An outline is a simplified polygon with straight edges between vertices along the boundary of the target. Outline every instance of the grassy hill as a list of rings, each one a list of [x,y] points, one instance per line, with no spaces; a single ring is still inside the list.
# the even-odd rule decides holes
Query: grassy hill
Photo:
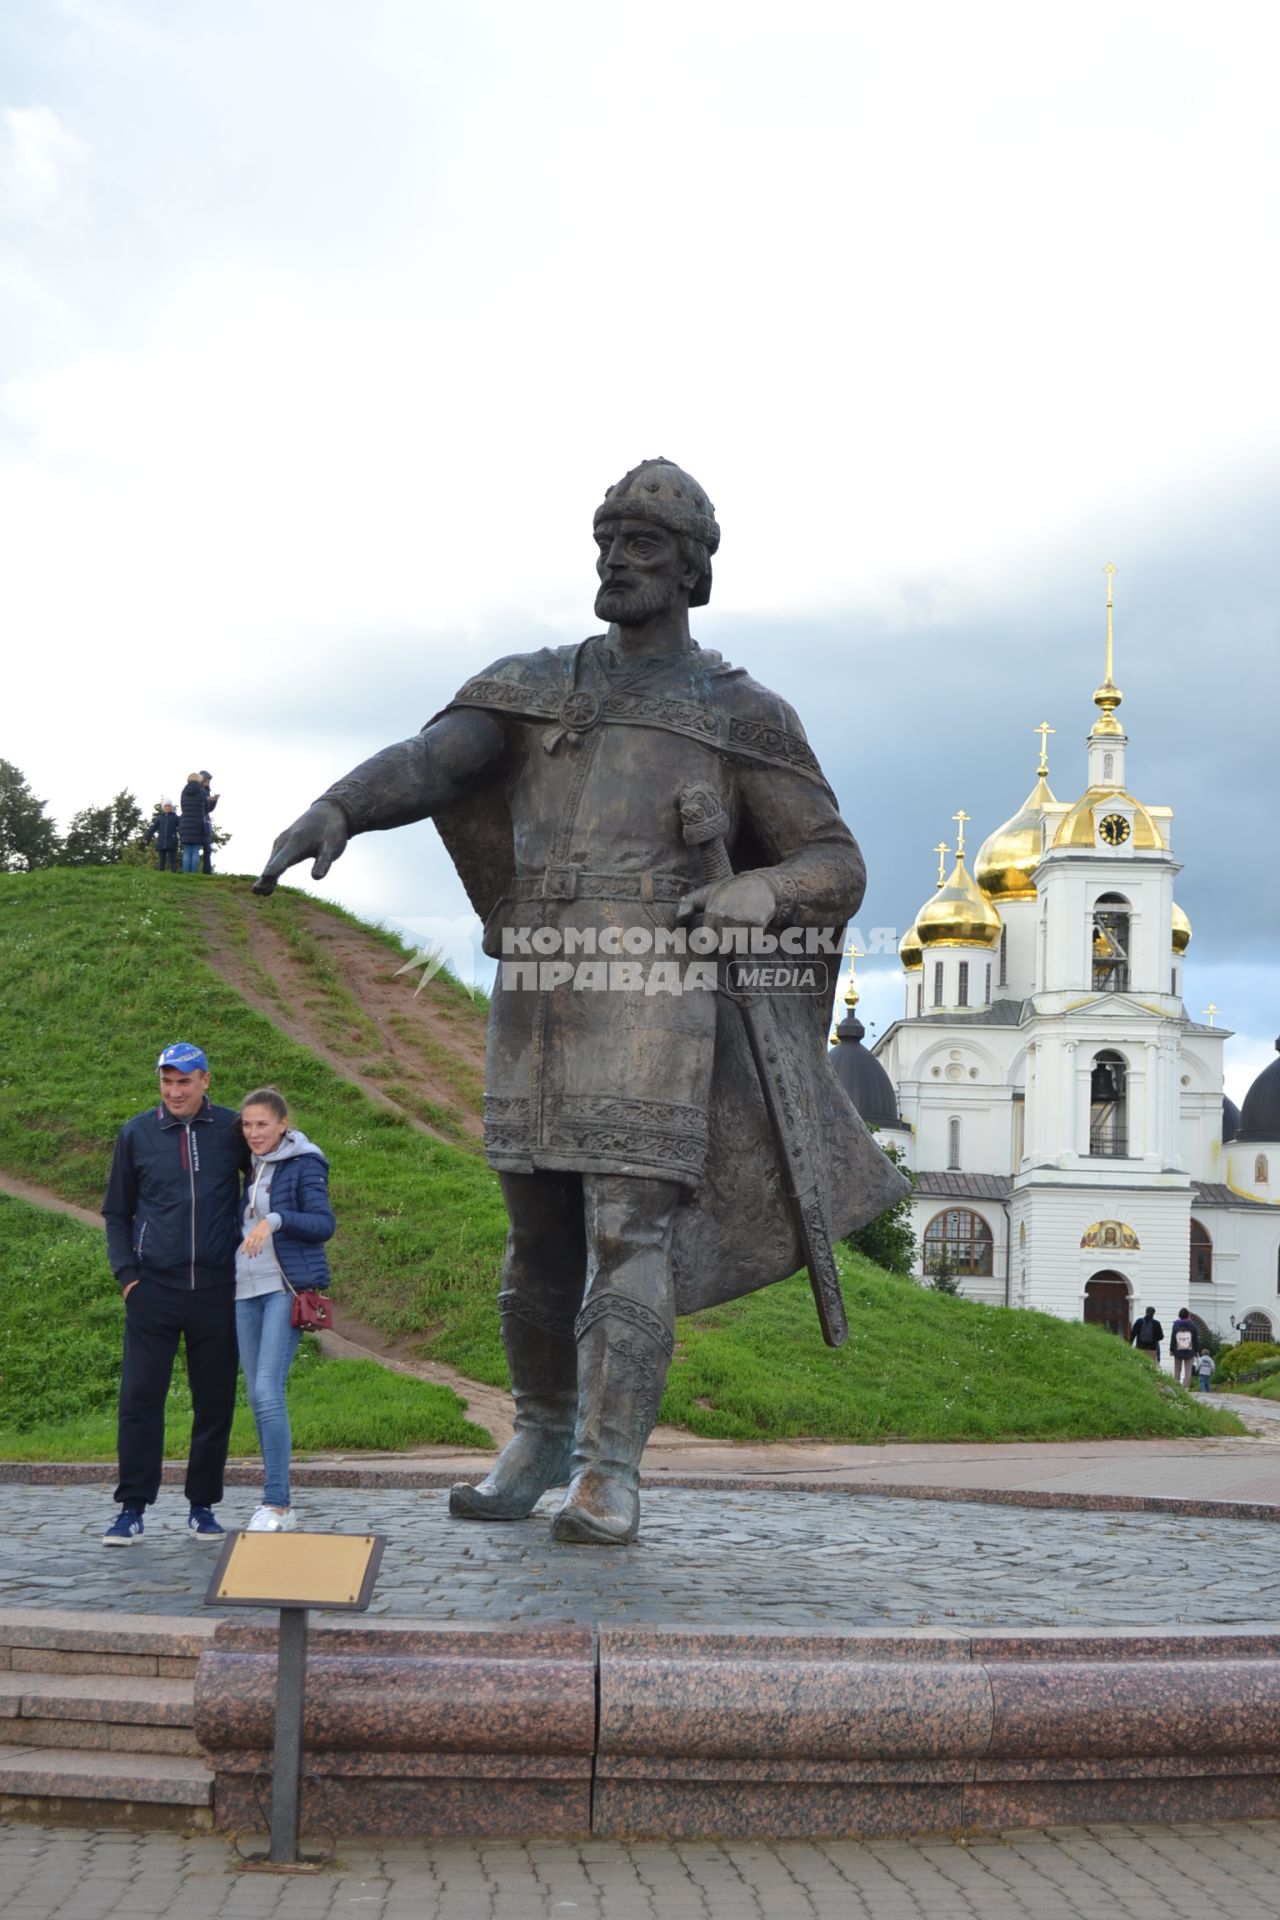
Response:
[[[122,1119],[154,1098],[154,1059],[177,1036],[194,1040],[210,1054],[214,1097],[231,1104],[266,1080],[285,1089],[298,1122],[328,1153],[339,1236],[333,1246],[338,1306],[412,1354],[441,1360],[477,1382],[506,1381],[493,1304],[506,1224],[496,1182],[478,1153],[484,1013],[454,981],[439,975],[416,997],[399,940],[295,890],[257,901],[243,879],[194,879],[125,868],[0,876],[0,1169],[89,1208],[100,1204],[112,1141]],[[851,1440],[1105,1437],[1240,1432],[1232,1416],[1180,1393],[1108,1334],[1038,1314],[1008,1312],[927,1292],[852,1255],[842,1255],[853,1337],[838,1353],[822,1347],[803,1279],[682,1322],[662,1417],[704,1435],[738,1438],[806,1436]],[[11,1201],[0,1205],[0,1454],[57,1437],[93,1458],[109,1430],[118,1360],[119,1306],[95,1231]],[[386,1445],[386,1440],[325,1439],[322,1419],[299,1445]],[[430,1438],[448,1423],[423,1413],[400,1432]],[[86,1345],[63,1337],[80,1314]]]

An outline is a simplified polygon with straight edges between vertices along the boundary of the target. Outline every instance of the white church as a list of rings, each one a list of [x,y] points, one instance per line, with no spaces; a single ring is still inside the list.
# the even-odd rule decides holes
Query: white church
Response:
[[[968,1297],[1100,1323],[1123,1336],[1148,1304],[1167,1328],[1182,1306],[1226,1341],[1280,1336],[1280,1058],[1259,1074],[1239,1111],[1223,1092],[1224,1027],[1189,1018],[1180,995],[1191,924],[1176,903],[1171,809],[1142,803],[1129,789],[1120,692],[1113,681],[1112,569],[1108,568],[1105,678],[1093,697],[1100,714],[1087,737],[1087,779],[1079,799],[1059,802],[1048,783],[1045,724],[1036,782],[1022,807],[983,842],[969,873],[962,810],[950,873],[941,847],[937,886],[899,944],[905,982],[903,1013],[868,1052],[851,991],[831,1062],[862,1115],[897,1146],[916,1176],[913,1209],[921,1273],[947,1269]]]

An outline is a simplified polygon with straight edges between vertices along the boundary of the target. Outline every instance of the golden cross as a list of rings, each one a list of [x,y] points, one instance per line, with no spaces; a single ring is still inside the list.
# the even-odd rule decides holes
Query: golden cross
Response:
[[[964,859],[964,825],[971,817],[961,808],[951,817],[956,821],[958,829],[958,837],[956,851],[958,861]]]
[[[1112,585],[1113,577],[1117,570],[1113,563],[1106,563],[1104,570],[1107,580],[1107,595],[1106,668],[1104,684],[1110,686],[1113,681],[1113,604]]]
[[[950,847],[945,843],[939,842],[933,850],[938,855],[939,859],[937,886],[940,890],[945,884],[945,857],[950,851]]]
[[[1211,1026],[1215,1025],[1215,1019],[1216,1013],[1220,1010],[1215,1003],[1211,1002],[1203,1011],[1207,1017]]]
[[[844,999],[844,1004],[852,1011],[858,1002],[859,996],[855,977],[856,959],[862,956],[862,950],[858,949],[855,941],[851,940],[845,956],[849,963],[848,987]]]
[[[1041,736],[1040,762],[1038,769],[1038,775],[1047,775],[1048,770],[1047,761],[1047,737],[1054,734],[1056,730],[1047,723],[1043,722],[1031,730]]]

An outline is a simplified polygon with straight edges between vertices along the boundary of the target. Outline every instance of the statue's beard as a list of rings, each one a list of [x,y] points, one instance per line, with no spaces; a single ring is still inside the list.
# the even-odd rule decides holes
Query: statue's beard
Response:
[[[650,577],[625,587],[601,586],[596,597],[594,610],[597,618],[620,627],[638,626],[667,611],[676,604],[680,594],[680,586],[667,579]]]

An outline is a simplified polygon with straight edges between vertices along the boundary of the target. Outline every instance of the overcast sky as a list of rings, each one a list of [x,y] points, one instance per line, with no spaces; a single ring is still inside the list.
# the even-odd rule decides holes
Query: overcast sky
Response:
[[[795,704],[868,856],[872,880],[860,927],[905,926],[931,887],[932,847],[964,806],[973,847],[1026,796],[1044,718],[1058,798],[1080,793],[1104,636],[1104,561],[1115,561],[1117,657],[1133,791],[1176,810],[1177,896],[1194,921],[1186,1000],[1232,1027],[1227,1084],[1240,1097],[1279,1029],[1276,822],[1280,460],[1280,143],[1274,106],[1280,15],[1272,4],[899,5],[581,0],[7,0],[0,21],[0,609],[8,657],[0,745],[62,819],[128,784],[146,804],[211,766],[238,871],[260,867],[276,831],[345,768],[429,718],[465,676],[506,650],[576,639],[594,628],[591,513],[605,487],[643,456],[669,454],[707,486],[724,529],[713,598],[695,632]],[[466,914],[465,898],[429,825],[355,843],[324,889],[358,910],[438,932]],[[866,963],[864,1016],[883,1027],[901,1003],[897,969]]]

